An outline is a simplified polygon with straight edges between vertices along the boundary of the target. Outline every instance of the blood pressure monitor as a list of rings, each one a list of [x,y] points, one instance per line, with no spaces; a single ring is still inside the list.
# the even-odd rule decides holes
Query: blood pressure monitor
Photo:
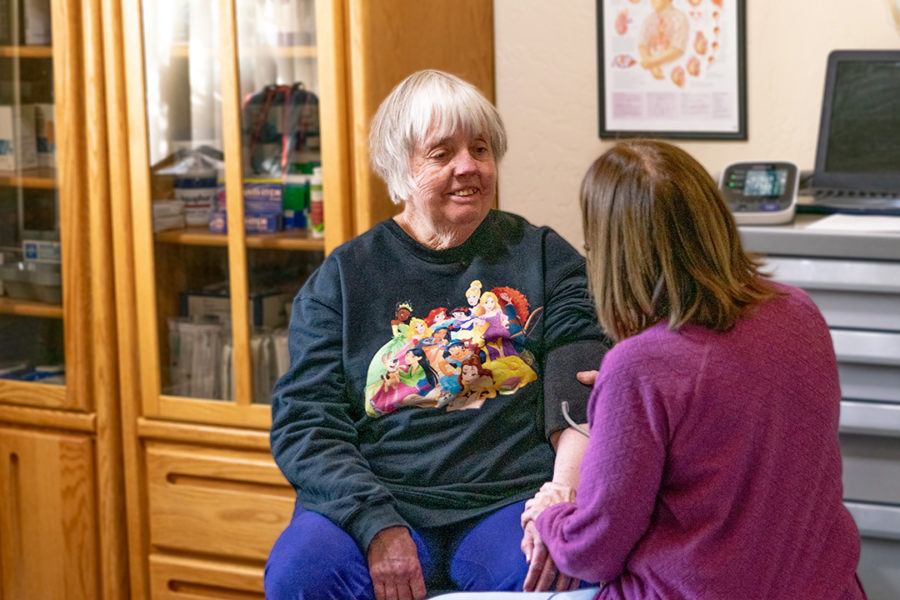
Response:
[[[799,174],[797,166],[793,163],[782,161],[771,162],[739,162],[728,165],[721,174],[720,188],[725,201],[738,224],[781,224],[790,222],[794,216],[796,208]]]

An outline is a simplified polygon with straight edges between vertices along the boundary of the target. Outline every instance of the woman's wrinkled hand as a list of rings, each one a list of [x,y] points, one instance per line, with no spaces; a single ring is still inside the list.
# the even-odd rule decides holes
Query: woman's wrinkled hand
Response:
[[[537,591],[549,591],[555,580],[555,591],[561,591],[576,590],[580,584],[580,580],[571,577],[559,571],[546,546],[540,537],[533,521],[529,521],[524,527],[523,537],[521,547],[529,566],[522,590],[526,592]]]
[[[373,584],[376,600],[423,600],[426,596],[426,589],[416,547],[406,527],[391,527],[378,532],[371,541],[367,554],[370,574]]]
[[[543,510],[552,505],[564,502],[575,502],[576,491],[572,488],[563,484],[552,482],[546,482],[540,489],[536,495],[525,503],[525,509],[521,517],[521,524],[524,530],[528,522],[533,522]]]

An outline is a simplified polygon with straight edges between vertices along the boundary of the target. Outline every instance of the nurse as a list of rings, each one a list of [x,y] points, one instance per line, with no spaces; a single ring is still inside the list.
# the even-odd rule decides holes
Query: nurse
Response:
[[[622,141],[595,161],[583,180],[581,196],[589,275],[600,321],[618,342],[601,364],[589,405],[590,438],[577,488],[550,483],[528,504],[522,523],[534,522],[560,569],[584,580],[605,582],[597,599],[803,598],[857,600],[866,597],[856,574],[860,550],[859,532],[843,503],[838,421],[841,394],[836,360],[828,328],[816,305],[803,290],[771,281],[743,249],[735,223],[710,176],[696,160],[678,148],[662,141]]]

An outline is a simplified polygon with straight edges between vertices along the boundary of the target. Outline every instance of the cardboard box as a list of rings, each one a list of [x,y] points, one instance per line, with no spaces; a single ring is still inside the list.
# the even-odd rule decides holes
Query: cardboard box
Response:
[[[181,293],[181,315],[197,319],[212,317],[223,323],[229,323],[231,319],[231,304],[228,290],[185,292]],[[284,326],[287,320],[287,316],[284,311],[285,303],[292,299],[292,294],[279,292],[253,293],[249,299],[252,323],[255,327],[268,327],[272,328]]]
[[[35,130],[37,162],[38,166],[54,168],[56,164],[55,121],[54,104],[46,103],[39,103],[34,105],[35,109]]]
[[[36,262],[61,263],[61,246],[60,241],[27,239],[22,241],[22,249],[25,262]]]
[[[0,0],[0,45],[52,45],[51,16],[51,7],[50,0]]]
[[[283,185],[280,180],[262,179],[247,179],[243,182],[244,187],[245,233],[274,233],[283,229]],[[214,233],[227,233],[226,205],[224,186],[220,186],[217,203],[220,208],[211,215],[209,222],[210,231]]]
[[[245,179],[244,184],[244,206],[247,214],[281,214],[283,206],[283,185],[280,180],[260,179]]]
[[[24,43],[27,45],[52,45],[51,24],[51,15],[50,0],[23,0],[23,23]]]
[[[251,234],[268,233],[274,233],[283,230],[283,218],[281,214],[265,213],[255,213],[249,212],[245,214],[245,233]],[[213,233],[223,234],[228,232],[227,221],[227,211],[217,211],[211,215],[209,222],[209,231]]]
[[[0,109],[0,170],[11,170],[37,168],[37,160],[35,130],[35,112],[34,105],[22,105],[18,107],[3,105]]]
[[[10,45],[13,43],[12,32],[13,34],[12,25],[13,21],[12,8],[12,0],[0,0],[0,45]]]

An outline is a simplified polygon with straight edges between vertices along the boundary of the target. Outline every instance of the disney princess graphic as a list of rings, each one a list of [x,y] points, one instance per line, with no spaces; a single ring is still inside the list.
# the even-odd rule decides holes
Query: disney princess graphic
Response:
[[[447,411],[474,409],[480,408],[486,399],[494,397],[498,394],[493,385],[492,371],[483,366],[478,356],[471,356],[461,364],[458,380],[461,389],[447,405]]]
[[[393,306],[394,316],[390,323],[391,336],[370,360],[365,389],[365,408],[368,415],[375,418],[406,408],[434,408],[449,411],[477,409],[492,398],[514,393],[538,378],[530,363],[530,353],[525,348],[528,328],[529,304],[524,295],[510,286],[497,286],[486,291],[480,280],[473,280],[465,293],[466,304],[448,310],[444,306],[417,313],[409,301],[398,302]]]

